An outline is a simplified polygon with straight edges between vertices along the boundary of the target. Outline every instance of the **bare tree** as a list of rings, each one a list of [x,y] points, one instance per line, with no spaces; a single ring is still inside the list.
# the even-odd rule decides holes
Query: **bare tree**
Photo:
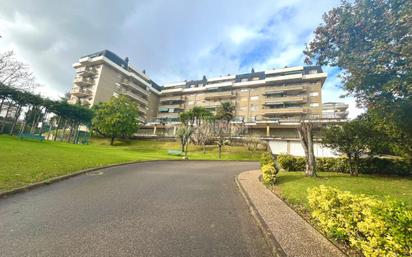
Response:
[[[30,70],[29,66],[26,64],[17,60],[14,51],[7,51],[0,54],[0,83],[9,86],[19,89],[31,91],[37,86],[34,81],[35,81],[33,73]]]

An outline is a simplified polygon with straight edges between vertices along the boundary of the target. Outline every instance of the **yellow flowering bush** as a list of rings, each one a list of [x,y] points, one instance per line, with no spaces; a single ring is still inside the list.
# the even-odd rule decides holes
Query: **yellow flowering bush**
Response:
[[[260,162],[262,174],[262,176],[264,184],[268,185],[272,185],[275,183],[277,174],[279,170],[276,165],[275,162],[274,158],[272,157],[271,153],[267,152],[263,154],[262,154]]]
[[[412,211],[407,209],[404,204],[392,201],[383,201],[363,195],[356,195],[346,191],[341,191],[332,187],[321,186],[308,189],[308,199],[311,210],[311,215],[321,228],[330,236],[334,238],[345,242],[358,249],[366,256],[412,256]]]

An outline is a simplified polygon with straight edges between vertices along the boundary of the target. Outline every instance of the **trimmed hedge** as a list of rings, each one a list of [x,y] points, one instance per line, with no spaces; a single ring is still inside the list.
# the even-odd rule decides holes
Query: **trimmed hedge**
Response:
[[[359,167],[359,172],[365,174],[372,174],[376,173],[385,174],[408,175],[412,174],[412,165],[405,160],[401,159],[377,158],[364,158],[366,159],[361,159]],[[349,167],[347,158],[340,157],[340,158],[325,157],[321,158],[316,158],[317,171],[336,172],[345,173],[349,173]],[[282,168],[287,171],[301,171],[305,170],[305,165],[306,161],[304,157],[299,157],[288,155],[282,154],[277,157],[278,162]]]
[[[408,210],[403,203],[399,203],[390,201],[382,201],[363,195],[356,195],[346,191],[341,191],[331,187],[321,186],[308,189],[308,197],[309,205],[312,211],[311,215],[323,231],[331,237],[344,242],[359,250],[366,256],[412,256],[412,211]]]

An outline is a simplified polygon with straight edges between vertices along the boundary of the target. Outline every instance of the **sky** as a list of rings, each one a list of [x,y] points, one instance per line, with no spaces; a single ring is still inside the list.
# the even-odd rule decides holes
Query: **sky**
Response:
[[[28,64],[34,72],[38,83],[42,85],[38,90],[45,96],[57,98],[70,90],[75,73],[72,65],[82,56],[105,49],[113,51],[121,57],[129,57],[131,65],[140,70],[146,70],[148,76],[160,85],[172,82],[210,77],[248,72],[253,68],[257,71],[288,66],[304,66],[303,50],[313,37],[313,31],[322,21],[322,14],[339,4],[338,0],[319,0],[315,1],[299,0],[176,0],[172,1],[160,0],[125,0],[121,1],[95,0],[48,1],[44,0],[1,0],[0,5],[0,51],[14,50],[19,60]],[[357,109],[354,99],[350,97],[339,98],[346,93],[341,88],[337,70],[329,67],[324,67],[324,71],[329,74],[322,91],[323,102],[336,101],[348,103],[351,118],[355,117],[363,110]]]

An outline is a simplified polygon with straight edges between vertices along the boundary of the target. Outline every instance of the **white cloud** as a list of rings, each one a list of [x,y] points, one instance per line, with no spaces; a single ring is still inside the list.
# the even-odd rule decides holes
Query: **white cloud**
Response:
[[[253,66],[256,70],[295,65],[303,65],[302,51],[306,42],[311,38],[312,32],[321,21],[322,14],[338,4],[338,0],[307,1],[303,0],[263,0],[259,1],[247,0],[206,0],[194,1],[184,0],[168,1],[164,0],[140,1],[124,0],[121,4],[107,0],[91,0],[86,2],[81,0],[63,1],[41,0],[37,1],[23,0],[19,1],[2,0],[0,12],[0,49],[14,48],[22,60],[30,64],[40,83],[44,85],[41,91],[54,97],[62,94],[70,89],[74,73],[72,65],[80,56],[104,49],[112,50],[122,57],[128,56],[133,66],[145,69],[150,77],[159,84],[187,79],[198,79],[205,75],[209,77],[235,73],[248,72]],[[332,77],[324,91],[324,101],[330,101],[337,98],[332,94],[336,92],[330,85],[333,81]]]

